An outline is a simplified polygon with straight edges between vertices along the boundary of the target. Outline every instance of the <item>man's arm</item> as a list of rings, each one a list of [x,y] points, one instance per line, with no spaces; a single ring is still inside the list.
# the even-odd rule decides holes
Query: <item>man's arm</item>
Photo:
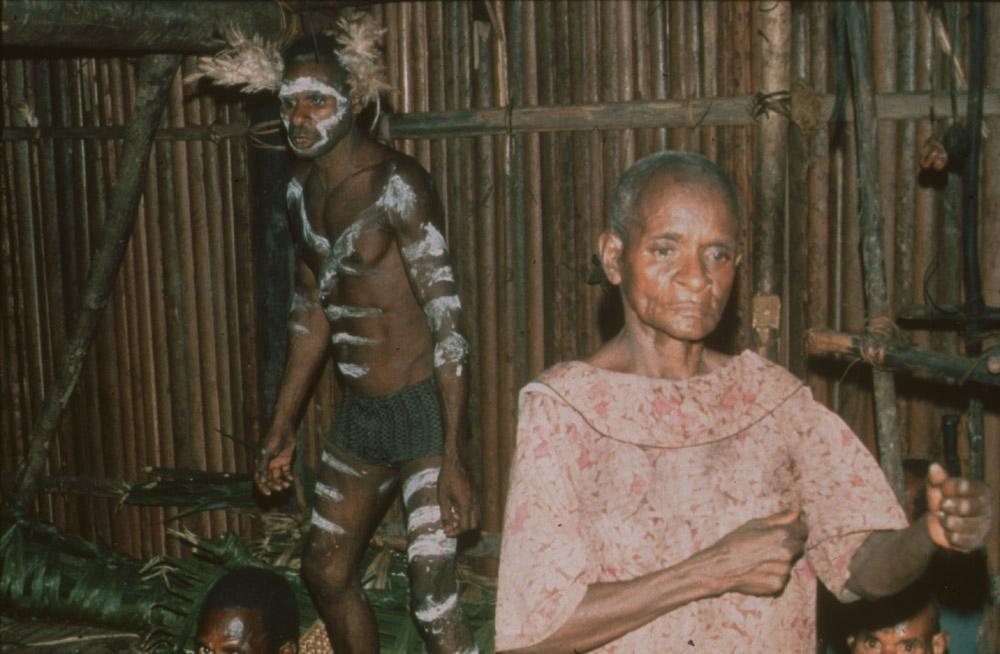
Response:
[[[851,559],[847,588],[864,599],[876,599],[894,594],[904,589],[922,575],[937,547],[967,552],[977,549],[985,544],[993,520],[990,490],[985,484],[966,479],[949,477],[941,466],[932,463],[927,482],[928,513],[904,529],[895,531],[880,531],[872,533]]]
[[[589,584],[582,600],[568,620],[543,642],[516,650],[516,654],[559,651],[587,651],[617,639],[661,616],[691,602],[734,592],[752,595],[774,595],[780,593],[787,583],[792,566],[802,552],[806,533],[797,508],[749,522],[738,528],[713,545],[677,565],[630,580]]]
[[[255,479],[258,489],[265,495],[288,488],[293,479],[292,462],[295,446],[295,430],[301,415],[302,408],[316,376],[327,356],[331,329],[320,304],[315,276],[303,262],[299,261],[296,266],[295,287],[289,319],[289,337],[288,354],[270,427],[264,437],[258,459]]]
[[[438,493],[445,533],[452,537],[476,526],[474,496],[462,459],[462,445],[468,390],[468,343],[462,331],[462,312],[446,242],[441,232],[441,209],[433,190],[432,183],[423,171],[404,171],[393,174],[387,182],[386,197],[394,200],[387,203],[403,261],[414,295],[426,314],[434,344],[433,365],[442,407],[444,454],[438,481]]]

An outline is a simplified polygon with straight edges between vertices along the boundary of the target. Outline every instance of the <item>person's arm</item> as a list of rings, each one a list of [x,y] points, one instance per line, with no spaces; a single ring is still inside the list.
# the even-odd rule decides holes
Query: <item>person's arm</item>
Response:
[[[395,173],[388,181],[386,195],[395,199],[387,204],[403,261],[414,295],[426,314],[433,341],[433,363],[442,409],[444,452],[438,483],[438,492],[444,530],[450,537],[477,526],[476,513],[472,488],[462,460],[463,431],[468,391],[468,343],[462,331],[462,311],[446,242],[441,232],[441,209],[428,176],[422,171],[407,170]]]
[[[263,439],[257,462],[255,481],[259,491],[265,495],[288,488],[294,477],[292,473],[292,460],[295,448],[295,429],[314,379],[326,359],[330,340],[330,327],[321,306],[315,276],[303,262],[299,261],[296,266],[295,287],[289,319],[289,335],[288,354],[271,423]]]
[[[989,488],[983,483],[961,478],[951,478],[939,464],[932,464],[927,481],[928,513],[904,529],[893,531],[876,531],[869,536],[851,559],[847,588],[864,599],[875,599],[897,593],[918,579],[924,571],[937,548],[950,549],[966,552],[982,547],[985,543],[992,523],[992,506]]]
[[[659,617],[691,602],[734,592],[752,595],[774,595],[780,593],[787,583],[792,566],[802,552],[805,535],[798,508],[751,521],[738,528],[713,545],[678,564],[631,580],[589,584],[582,600],[566,622],[544,641],[525,648],[508,651],[512,654],[539,652],[587,651],[606,644],[631,632]]]

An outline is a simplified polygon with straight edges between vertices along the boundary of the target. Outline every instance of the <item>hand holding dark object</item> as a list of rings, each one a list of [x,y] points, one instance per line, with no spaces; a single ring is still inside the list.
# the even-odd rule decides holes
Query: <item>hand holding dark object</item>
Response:
[[[455,537],[464,532],[476,528],[477,524],[475,497],[468,475],[463,466],[457,462],[450,462],[446,460],[443,464],[438,479],[438,495],[444,532],[450,537]]]
[[[762,518],[749,521],[728,534],[706,551],[712,562],[712,574],[723,580],[728,580],[728,591],[750,595],[775,595],[783,590],[788,580],[792,567],[803,551],[807,534],[806,525],[802,522],[799,507]]]
[[[294,476],[292,472],[292,462],[296,444],[294,429],[276,426],[271,429],[265,438],[257,456],[254,481],[258,489],[263,495],[268,496],[273,492],[280,491],[288,488],[294,480]]]
[[[929,468],[926,486],[928,510],[927,528],[931,540],[941,548],[967,552],[977,549],[985,544],[992,524],[993,512],[990,489],[984,483],[958,477],[952,477],[939,465],[935,463]]]

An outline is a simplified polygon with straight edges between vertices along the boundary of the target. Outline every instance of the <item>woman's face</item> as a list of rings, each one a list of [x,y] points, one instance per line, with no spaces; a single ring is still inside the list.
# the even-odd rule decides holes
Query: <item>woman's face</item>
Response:
[[[658,176],[649,181],[637,200],[637,214],[631,222],[626,240],[610,233],[602,241],[602,251],[611,248],[603,257],[610,282],[620,285],[627,318],[674,339],[687,342],[703,341],[715,328],[721,317],[733,284],[737,263],[737,223],[724,197],[709,185],[697,182],[678,182],[666,176]]]

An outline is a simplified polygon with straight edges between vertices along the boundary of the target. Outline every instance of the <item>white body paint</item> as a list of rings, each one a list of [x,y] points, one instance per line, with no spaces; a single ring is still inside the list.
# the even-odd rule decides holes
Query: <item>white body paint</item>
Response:
[[[288,325],[291,332],[298,334],[306,335],[310,334],[310,330],[306,327],[299,323],[294,321],[290,321]]]
[[[328,320],[333,321],[344,319],[368,318],[382,315],[383,310],[377,307],[366,307],[343,305],[329,305],[325,307],[324,312]]]
[[[434,366],[438,368],[448,365],[457,365],[456,374],[461,377],[462,369],[462,364],[465,360],[468,353],[468,344],[466,340],[462,335],[455,332],[450,332],[440,341],[435,344],[434,353]]]
[[[335,345],[343,344],[361,346],[377,344],[377,340],[348,333],[344,332],[339,332],[332,335],[331,342]]]
[[[338,363],[337,366],[341,373],[348,377],[355,378],[361,378],[369,372],[369,368],[366,364],[343,363]]]
[[[314,510],[311,517],[311,524],[328,533],[334,535],[346,535],[347,533],[345,529],[320,515],[317,511]]]
[[[290,312],[295,312],[310,311],[317,307],[317,303],[308,297],[296,291],[293,295],[290,310]]]
[[[407,546],[407,553],[409,562],[419,558],[436,558],[455,555],[457,547],[457,539],[448,536],[440,529],[435,531],[419,535]]]
[[[428,286],[443,282],[454,282],[454,275],[450,266],[446,265],[437,268],[429,275]]]
[[[434,225],[428,222],[423,224],[425,234],[423,239],[405,246],[401,250],[403,257],[408,261],[414,261],[422,258],[443,256],[446,250],[446,242],[444,238]]]
[[[293,178],[289,183],[286,194],[286,201],[290,210],[297,210],[300,220],[302,241],[310,249],[323,256],[328,256],[331,250],[330,241],[314,231],[308,218],[304,198],[303,188],[298,180]]]
[[[390,478],[381,483],[378,488],[378,493],[382,494],[388,491],[392,486],[396,480],[395,478]]]
[[[431,623],[443,617],[455,609],[458,604],[458,598],[457,593],[451,595],[440,602],[435,602],[429,598],[422,607],[414,612],[418,620],[425,623]]]
[[[322,455],[322,462],[333,469],[348,475],[357,477],[361,477],[362,473],[346,463],[339,460],[332,454],[326,451],[324,451]]]
[[[424,469],[410,476],[404,481],[403,490],[403,497],[404,505],[409,506],[412,496],[418,491],[436,484],[440,473],[440,468],[435,467]]]
[[[461,310],[460,298],[456,295],[437,297],[425,304],[424,310],[430,322],[433,331],[436,332],[440,330],[446,317],[452,317]]]
[[[363,230],[368,224],[369,220],[363,217],[358,219],[347,228],[340,236],[335,243],[332,250],[331,257],[332,263],[335,271],[357,275],[364,274],[363,270],[353,268],[344,263],[347,258],[356,252],[356,243],[358,238]]]
[[[315,489],[316,495],[332,502],[338,503],[344,501],[344,495],[337,489],[322,483],[323,482],[316,482]]]
[[[383,192],[376,203],[376,206],[398,214],[398,215],[407,216],[416,204],[416,196],[413,190],[398,174],[394,174],[389,179]]]
[[[441,522],[440,506],[435,503],[428,505],[419,507],[413,510],[409,515],[407,519],[407,531],[411,533],[419,529],[432,525],[438,526]]]

